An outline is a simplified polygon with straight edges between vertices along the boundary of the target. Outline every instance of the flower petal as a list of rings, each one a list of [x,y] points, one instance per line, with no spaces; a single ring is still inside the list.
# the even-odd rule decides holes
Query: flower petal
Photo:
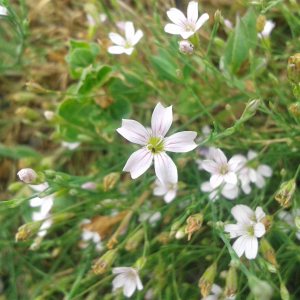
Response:
[[[128,55],[131,55],[134,50],[134,48],[132,47],[130,48],[126,48],[124,49],[124,53]]]
[[[259,165],[257,169],[257,172],[263,176],[266,177],[271,177],[273,172],[271,167],[267,166],[269,165],[262,164],[264,165]]]
[[[176,8],[171,8],[167,13],[168,18],[175,24],[181,27],[184,27],[187,21],[185,16],[181,11]]]
[[[226,183],[221,192],[222,196],[230,200],[233,200],[237,198],[238,196],[238,186],[236,184]]]
[[[258,206],[255,211],[255,214],[257,222],[261,222],[259,221],[266,216],[266,215],[263,210],[260,206]]]
[[[181,35],[183,39],[187,39],[191,36],[194,35],[195,32],[193,31],[183,31],[179,34]]]
[[[224,181],[228,183],[235,184],[237,184],[237,177],[235,173],[233,172],[229,172],[225,174],[224,177]]]
[[[234,243],[232,247],[235,251],[239,257],[241,257],[245,251],[246,249],[247,241],[249,237],[245,235],[243,235],[239,237]]]
[[[260,223],[256,223],[254,226],[254,233],[256,237],[262,237],[265,233],[266,231],[265,226],[264,224],[259,222]]]
[[[241,187],[244,193],[248,195],[249,194],[250,194],[252,189],[251,188],[250,184],[248,183],[243,184],[243,182],[241,186]]]
[[[256,172],[256,179],[255,183],[258,188],[261,189],[266,185],[266,182],[264,178],[260,173]]]
[[[242,167],[244,163],[243,162],[239,156],[238,155],[233,157],[228,161],[228,166],[229,170],[235,172],[235,171],[239,171]]]
[[[109,33],[109,37],[111,41],[115,44],[119,46],[123,46],[124,47],[126,43],[125,39],[120,35],[116,33]]]
[[[214,189],[222,184],[224,180],[224,176],[220,174],[215,174],[211,176],[210,181],[211,187]]]
[[[125,34],[126,40],[128,44],[132,45],[132,44],[134,37],[135,33],[134,26],[132,22],[125,22]]]
[[[209,192],[213,191],[213,188],[211,186],[209,181],[205,182],[203,182],[200,186],[200,190],[203,192]]]
[[[203,13],[205,14],[202,14],[198,21],[196,23],[195,27],[195,31],[196,31],[201,27],[202,27],[203,24],[209,19],[209,15],[207,13]]]
[[[143,289],[143,285],[138,275],[136,277],[136,282],[137,288],[138,290],[142,290]]]
[[[169,191],[165,194],[164,199],[165,203],[167,203],[167,204],[171,202],[175,199],[176,195],[176,191],[172,190]]]
[[[30,199],[30,200],[29,202],[31,207],[36,207],[41,206],[44,201],[44,199],[42,198],[37,197]]]
[[[172,110],[172,106],[165,108],[160,104],[162,103],[158,103],[155,108],[153,112],[151,120],[152,134],[155,137],[160,137],[161,135],[163,138],[170,128],[173,120]]]
[[[132,154],[129,158],[126,164],[123,169],[123,171],[130,172],[131,174],[132,179],[136,179],[137,178],[145,172],[150,166],[152,162],[153,158],[153,154],[149,151],[145,149],[140,149]]]
[[[34,191],[38,192],[41,192],[45,190],[45,189],[49,187],[49,184],[46,182],[41,184],[35,185],[30,185],[29,183],[30,189],[31,187]]]
[[[132,268],[128,267],[115,267],[114,269],[113,267],[112,273],[115,274],[123,273],[127,274],[128,271],[130,271],[128,270]]]
[[[247,234],[246,230],[245,226],[244,226],[240,224],[226,224],[224,227],[224,231],[229,233],[230,234],[230,238],[235,238],[244,235],[246,232]]]
[[[222,294],[223,292],[222,288],[218,285],[217,284],[213,284],[211,289],[211,293],[215,294],[216,295]]]
[[[247,156],[248,160],[252,160],[256,158],[258,156],[256,152],[249,150],[247,154]]]
[[[122,46],[111,46],[110,48],[109,46],[107,51],[111,54],[123,54],[125,52],[125,48]]]
[[[96,244],[100,242],[101,241],[101,237],[97,232],[93,232],[93,242]]]
[[[84,230],[84,228],[82,232],[81,239],[84,241],[88,241],[92,239],[94,234],[93,233],[92,231]]]
[[[46,200],[42,203],[41,208],[40,210],[43,215],[46,215],[51,209],[53,205],[53,198],[51,194],[50,196],[46,196],[45,198],[42,198]],[[45,199],[46,198],[48,199]]]
[[[248,237],[246,241],[245,255],[247,259],[255,259],[257,255],[258,249],[258,241],[256,237]]]
[[[164,139],[164,150],[179,153],[183,153],[188,152],[196,148],[198,146],[197,145],[194,141],[197,135],[197,133],[192,131],[182,131],[184,132],[179,132],[172,135]]]
[[[155,172],[158,178],[162,183],[162,184],[166,185],[169,183],[177,183],[178,181],[178,177],[177,168],[175,164],[172,160],[165,152],[158,154],[154,155],[154,160]]]
[[[257,173],[253,168],[249,168],[249,173],[248,171],[249,177],[249,178],[251,181],[252,182],[256,182],[257,178]]]
[[[238,223],[241,223],[241,225],[247,226],[251,225],[251,216],[252,218],[254,214],[252,210],[248,206],[244,205],[236,205],[231,209],[231,213]]]
[[[226,165],[227,163],[227,159],[225,155],[221,149],[217,148],[218,149],[215,149],[214,155],[214,159],[218,165]]]
[[[136,285],[137,285],[136,281],[136,277],[132,278],[133,277],[128,276],[125,283],[123,290],[123,295],[129,298],[130,297],[131,297],[136,289]]]
[[[177,35],[181,34],[183,31],[183,30],[180,26],[173,24],[169,24],[171,23],[167,24],[164,28],[164,31],[167,33]]]
[[[211,173],[218,173],[220,169],[219,165],[215,162],[212,160],[206,160],[202,161],[202,168],[208,172]]]
[[[187,10],[187,19],[189,23],[196,24],[198,17],[198,3],[196,1],[192,1],[190,2],[189,2]]]
[[[143,32],[140,30],[138,30],[135,34],[133,39],[132,42],[132,46],[136,45],[143,36]]]
[[[115,277],[113,281],[112,280],[112,284],[115,290],[116,289],[121,287],[124,286],[125,283],[127,279],[127,275],[126,273],[122,273]]]
[[[122,120],[122,127],[118,128],[117,131],[120,134],[126,139],[133,143],[139,144],[144,146],[145,145],[146,145],[150,137],[149,133],[143,125],[138,122],[133,120],[123,119]]]

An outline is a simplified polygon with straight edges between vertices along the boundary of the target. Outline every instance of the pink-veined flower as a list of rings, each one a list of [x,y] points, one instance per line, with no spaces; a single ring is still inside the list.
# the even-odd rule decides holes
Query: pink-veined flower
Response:
[[[164,199],[165,203],[169,203],[173,201],[175,198],[177,193],[178,187],[177,183],[168,183],[164,185],[159,181],[161,180],[156,179],[155,182],[156,186],[153,190],[153,195],[158,196],[164,196]]]
[[[134,26],[132,22],[125,22],[125,39],[120,35],[116,33],[109,33],[109,36],[110,40],[117,46],[111,46],[108,48],[108,52],[112,54],[122,54],[124,53],[128,55],[131,55],[134,49],[134,47],[139,41],[143,36],[143,32],[139,29],[135,34],[135,31]]]
[[[23,168],[25,169],[21,169],[17,174],[22,181],[28,184],[33,182],[37,179],[38,175],[37,174],[33,169],[29,168]]]
[[[116,276],[112,282],[113,286],[113,291],[119,288],[123,287],[123,292],[124,296],[129,297],[127,298],[131,297],[136,289],[141,290],[143,289],[143,285],[139,277],[138,272],[137,270],[131,267],[115,267],[117,268],[113,268],[112,273],[114,274],[118,274],[120,275]]]
[[[167,33],[178,35],[181,35],[183,39],[187,39],[191,36],[209,19],[209,15],[205,12],[198,20],[198,4],[195,0],[188,3],[187,14],[187,19],[181,11],[176,8],[172,8],[167,12],[168,18],[175,24],[167,24],[164,29]]]
[[[262,218],[266,216],[261,207],[258,206],[254,213],[248,206],[244,205],[236,205],[231,209],[231,213],[237,221],[237,224],[229,224],[225,225],[224,231],[230,233],[230,238],[234,238],[238,237],[232,247],[240,258],[244,252],[247,259],[252,259],[256,258],[258,250],[258,242],[257,238],[262,237],[265,233],[265,225],[261,222]]]
[[[237,184],[226,183],[222,189],[221,191],[221,195],[226,198],[226,199],[231,200],[237,199],[238,195],[238,188]],[[216,195],[219,193],[218,189],[213,189],[209,181],[208,181],[201,184],[200,189],[202,192],[206,192],[210,193],[209,195],[209,199],[214,201],[218,199],[220,197]]]
[[[123,170],[123,171],[130,172],[133,179],[137,178],[145,172],[150,166],[153,160],[154,160],[155,173],[163,185],[170,183],[177,184],[178,178],[177,167],[170,157],[166,153],[166,151],[181,153],[189,152],[197,147],[197,145],[194,141],[198,133],[190,131],[178,132],[168,137],[164,137],[170,128],[173,120],[172,106],[165,108],[158,102],[153,112],[151,122],[151,130],[148,130],[137,121],[124,119],[122,121],[122,127],[117,129],[118,133],[131,142],[143,146],[143,148],[133,153],[129,158]]]

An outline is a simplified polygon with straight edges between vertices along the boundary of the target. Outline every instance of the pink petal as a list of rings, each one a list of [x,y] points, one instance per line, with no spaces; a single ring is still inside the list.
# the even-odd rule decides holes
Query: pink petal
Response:
[[[228,167],[230,171],[237,171],[241,169],[244,164],[244,161],[243,163],[241,159],[238,155],[233,157],[228,161]]]
[[[220,169],[219,165],[215,162],[211,160],[206,160],[202,161],[202,168],[208,172],[211,173],[218,173]]]
[[[246,184],[242,184],[241,187],[244,193],[248,195],[249,193],[250,195],[252,188],[251,190],[251,186],[247,183]]]
[[[160,136],[164,137],[166,133],[167,133],[171,126],[173,118],[172,113],[172,106],[165,108],[160,104],[162,103],[158,103],[155,108],[152,115],[151,123],[152,131],[152,135],[155,137],[160,137]]]
[[[249,171],[249,178],[251,181],[252,182],[256,182],[257,178],[257,172],[252,168],[250,168]]]
[[[225,182],[233,184],[237,184],[237,177],[235,173],[233,172],[229,172],[225,174],[224,177]]]
[[[235,238],[243,235],[243,234],[247,233],[246,230],[245,226],[238,224],[226,224],[224,227],[224,231],[229,233],[230,234],[230,238]]]
[[[211,186],[209,181],[205,182],[200,185],[200,190],[203,192],[209,192],[213,191],[213,188]]]
[[[248,237],[246,241],[245,254],[246,258],[249,259],[255,259],[257,255],[258,249],[258,241],[256,237]]]
[[[122,122],[122,127],[117,129],[117,132],[123,136],[125,138],[131,142],[134,143],[142,145],[145,146],[150,138],[149,132],[147,131],[145,127],[138,122],[133,120],[123,119]]]
[[[123,290],[123,295],[129,298],[130,297],[131,297],[136,289],[136,285],[137,285],[136,281],[136,277],[132,278],[130,276],[128,277],[127,277]]]
[[[98,243],[101,241],[101,236],[96,232],[94,232],[93,235],[93,243],[97,244]]]
[[[116,289],[117,289],[123,286],[124,286],[125,283],[127,279],[127,275],[126,273],[122,273],[115,277],[113,281],[112,280],[112,284],[115,290]]]
[[[135,33],[134,26],[132,22],[126,22],[125,25],[125,34],[126,40],[131,46],[134,38]]]
[[[138,30],[135,34],[135,35],[132,41],[132,46],[136,45],[143,36],[143,32],[140,30]]]
[[[234,243],[233,246],[232,246],[235,251],[239,257],[241,257],[245,251],[246,249],[247,241],[249,237],[245,235],[242,235],[244,236],[240,236]]]
[[[125,52],[125,48],[122,46],[112,46],[108,48],[108,52],[111,54],[121,54]]]
[[[257,169],[257,172],[263,176],[266,177],[271,177],[273,172],[271,167],[267,166],[269,165],[262,164],[264,165],[259,165]]]
[[[211,289],[211,293],[215,294],[216,295],[222,294],[223,292],[222,288],[218,285],[217,284],[213,284]]]
[[[264,224],[259,222],[258,224],[257,222],[254,226],[254,233],[256,237],[261,237],[265,234],[266,230]]]
[[[153,190],[153,195],[158,196],[162,196],[166,194],[169,191],[168,186],[168,185],[163,186],[161,183],[160,185],[155,187]],[[158,179],[157,181],[159,181]]]
[[[223,151],[218,148],[216,149],[215,150],[214,155],[214,159],[217,163],[219,165],[226,165],[227,163],[227,159],[223,152]]]
[[[224,180],[224,176],[220,174],[215,174],[211,176],[210,181],[211,187],[214,189],[222,184]]]
[[[136,282],[137,288],[138,290],[142,290],[143,289],[143,285],[138,275],[136,277]]]
[[[196,148],[198,146],[197,145],[194,141],[197,135],[197,133],[192,131],[186,131],[182,132],[179,132],[172,135],[171,136],[164,139],[164,150],[179,153],[183,153],[188,152]]]
[[[169,203],[173,201],[175,199],[176,195],[176,191],[172,190],[169,190],[171,191],[168,191],[164,197],[164,199],[165,203]]]
[[[260,206],[258,206],[255,211],[255,214],[257,222],[261,222],[259,221],[266,216],[266,215],[263,210]]]
[[[189,23],[196,24],[196,22],[198,18],[198,3],[196,1],[193,1],[189,2],[187,10],[187,19]]]
[[[256,179],[255,183],[258,188],[261,189],[266,185],[266,182],[263,176],[261,176],[261,174],[257,172],[256,173]]]
[[[135,179],[144,173],[150,166],[152,162],[153,158],[153,154],[149,151],[145,149],[140,149],[132,154],[129,158],[124,168],[123,167],[123,171],[130,172],[131,174],[132,179]]]
[[[177,183],[178,181],[178,177],[177,168],[173,161],[172,160],[165,152],[158,154],[154,155],[154,160],[155,172],[158,178],[162,183],[162,184],[166,185],[169,183]]]
[[[81,237],[82,240],[84,241],[88,241],[92,239],[94,234],[93,233],[92,231],[84,230],[83,231]]]
[[[119,46],[123,46],[124,47],[126,43],[125,39],[120,35],[116,33],[109,33],[109,37],[111,41],[115,44]]]
[[[165,32],[168,33],[178,35],[182,33],[183,31],[183,30],[180,26],[173,24],[167,24],[164,29]]]
[[[240,225],[249,226],[251,223],[251,218],[252,218],[254,214],[252,210],[248,206],[244,205],[236,205],[231,209],[231,213],[238,223],[242,224]]]
[[[177,25],[181,27],[184,27],[186,23],[186,18],[182,12],[176,8],[171,8],[168,12],[167,10],[167,15],[172,22]]]
[[[248,160],[251,160],[257,157],[258,156],[256,152],[249,150],[247,154]]]
[[[209,15],[206,13],[204,13],[199,19],[196,23],[195,27],[195,31],[196,31],[201,27],[202,27],[203,24],[209,19]]]

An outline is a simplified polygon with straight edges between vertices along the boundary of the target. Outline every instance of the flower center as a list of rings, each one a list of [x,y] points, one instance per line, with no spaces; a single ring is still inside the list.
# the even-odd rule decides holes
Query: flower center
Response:
[[[247,229],[246,229],[249,235],[250,236],[254,236],[254,227],[252,226],[248,226]]]
[[[220,174],[224,175],[228,173],[229,171],[228,165],[222,165],[220,169]]]
[[[150,137],[150,138],[146,147],[146,148],[154,154],[156,154],[160,153],[164,151],[163,137]]]
[[[188,23],[185,25],[185,29],[187,32],[191,31],[195,31],[195,25],[190,23]]]

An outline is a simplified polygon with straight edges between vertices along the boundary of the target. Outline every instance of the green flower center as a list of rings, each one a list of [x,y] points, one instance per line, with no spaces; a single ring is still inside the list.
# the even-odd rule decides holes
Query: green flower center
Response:
[[[150,137],[150,138],[146,147],[150,151],[154,154],[157,154],[163,152],[164,150],[163,138],[161,137]]]
[[[249,235],[250,236],[254,236],[254,227],[253,226],[249,226],[247,227],[247,231]]]
[[[223,175],[227,174],[229,170],[228,165],[224,165],[222,166],[221,166],[220,170],[220,174],[224,174]]]

